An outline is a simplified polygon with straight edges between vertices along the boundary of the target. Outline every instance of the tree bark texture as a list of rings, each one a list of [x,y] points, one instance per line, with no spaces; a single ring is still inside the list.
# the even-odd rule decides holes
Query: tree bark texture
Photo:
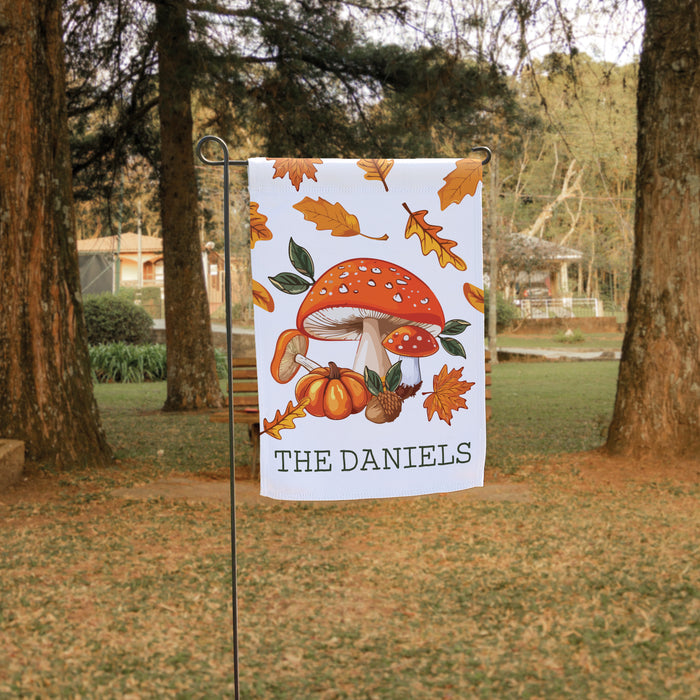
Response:
[[[700,4],[695,0],[645,0],[647,15],[639,78],[635,245],[627,327],[623,347],[614,413],[606,445],[612,453],[700,456],[700,42]]]
[[[111,457],[94,398],[80,293],[65,96],[65,75],[61,29],[61,0],[0,0],[0,437],[24,440],[28,458],[66,468],[82,463],[105,465]]]
[[[191,109],[191,94],[195,67],[190,45],[186,2],[182,0],[162,0],[156,3],[156,25],[159,66],[159,109],[161,144],[160,200],[164,258],[164,282],[167,359],[167,397],[163,410],[184,410],[202,407],[222,407],[223,399],[217,375],[211,332],[211,324],[204,276],[198,225],[198,202],[193,149],[193,123]]]

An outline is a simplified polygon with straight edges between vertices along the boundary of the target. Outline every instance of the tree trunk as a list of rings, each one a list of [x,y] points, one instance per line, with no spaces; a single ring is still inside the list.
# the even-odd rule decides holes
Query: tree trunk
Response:
[[[17,0],[0,6],[0,437],[25,440],[28,458],[63,468],[85,463],[105,465],[111,457],[93,394],[86,335],[81,303],[65,98],[65,75],[61,29],[61,0]]]
[[[222,407],[223,398],[217,376],[199,236],[197,187],[194,165],[191,96],[194,68],[190,44],[185,0],[164,0],[156,3],[156,28],[158,48],[160,97],[159,104],[161,147],[160,200],[164,258],[164,280],[167,359],[167,397],[163,410],[183,410],[201,407]]]
[[[695,0],[645,0],[647,15],[639,75],[635,245],[627,327],[623,347],[614,413],[606,445],[612,453],[634,454],[653,453],[659,456],[700,456],[700,208],[700,60],[697,41],[700,34],[700,4]]]

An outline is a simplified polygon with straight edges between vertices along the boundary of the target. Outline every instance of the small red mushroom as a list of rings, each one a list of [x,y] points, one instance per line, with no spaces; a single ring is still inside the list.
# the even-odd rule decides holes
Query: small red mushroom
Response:
[[[441,332],[446,322],[440,303],[428,285],[411,272],[394,263],[373,258],[359,258],[344,261],[332,267],[320,276],[309,290],[299,309],[297,316],[297,328],[311,338],[323,340],[359,340],[353,367],[361,375],[367,366],[383,377],[392,365],[381,341],[400,326],[410,325],[425,329],[431,337]]]
[[[439,346],[434,336],[425,329],[412,325],[405,325],[395,330],[384,339],[383,346],[392,353],[402,357],[401,372],[401,382],[395,392],[403,399],[409,398],[417,393],[422,384],[419,360],[423,357],[429,356],[437,352]]]

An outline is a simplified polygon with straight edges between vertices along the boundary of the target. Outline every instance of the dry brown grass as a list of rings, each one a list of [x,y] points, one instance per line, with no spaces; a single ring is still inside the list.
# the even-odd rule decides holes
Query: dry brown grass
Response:
[[[698,638],[700,610],[698,562],[698,464],[666,465],[665,472],[605,459],[596,452],[525,464],[518,477],[527,481],[532,499],[527,503],[472,501],[454,496],[327,505],[289,504],[238,506],[241,685],[244,698],[602,698],[697,698]],[[0,538],[2,542],[0,697],[217,698],[232,694],[230,578],[228,508],[223,504],[117,500],[93,483],[87,491],[56,476],[43,476],[3,499]]]

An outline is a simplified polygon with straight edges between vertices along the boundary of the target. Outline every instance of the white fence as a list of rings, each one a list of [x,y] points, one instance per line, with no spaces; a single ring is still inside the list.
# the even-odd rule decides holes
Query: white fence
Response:
[[[584,317],[602,317],[604,314],[603,301],[595,298],[583,298],[563,297],[561,298],[527,299],[516,300],[515,304],[520,308],[520,318],[561,318]]]

